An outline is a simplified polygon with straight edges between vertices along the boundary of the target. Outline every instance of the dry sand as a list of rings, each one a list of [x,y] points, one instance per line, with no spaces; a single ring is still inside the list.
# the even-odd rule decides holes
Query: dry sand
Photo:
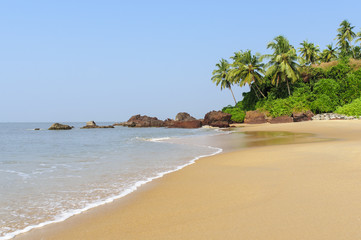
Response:
[[[247,125],[240,131],[284,131],[314,133],[322,137],[338,140],[286,145],[279,145],[249,148],[202,159],[196,163],[181,170],[170,174],[147,185],[140,190],[116,202],[89,211],[71,218],[62,223],[54,224],[30,232],[21,236],[16,239],[151,239],[211,239],[278,240],[317,239],[328,240],[361,239],[361,121],[315,121],[309,122],[269,125]]]

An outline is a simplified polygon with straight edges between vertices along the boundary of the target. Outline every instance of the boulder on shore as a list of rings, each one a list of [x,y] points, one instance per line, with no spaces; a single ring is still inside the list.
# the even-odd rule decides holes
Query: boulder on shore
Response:
[[[150,117],[145,115],[143,116],[138,114],[133,116],[126,122],[120,123],[116,123],[112,125],[114,126],[118,126],[137,127],[164,127],[164,121],[157,119],[159,118],[154,117]]]
[[[179,121],[175,121],[170,119],[166,119],[168,120],[164,121],[165,125],[165,127],[172,128],[198,128],[202,127],[202,122],[199,120],[195,120]]]
[[[202,125],[208,125],[214,127],[229,127],[230,122],[231,124],[231,119],[232,115],[221,111],[211,111],[206,114],[202,123]]]
[[[288,123],[293,122],[293,118],[289,116],[278,116],[280,117],[273,118],[269,121],[271,124],[284,123]]]
[[[71,126],[58,123],[53,123],[55,124],[52,124],[50,128],[47,130],[69,130],[73,128]]]
[[[181,112],[177,114],[175,120],[169,119],[169,118],[164,121],[164,126],[170,128],[198,128],[202,127],[202,121],[196,119],[189,114],[185,112]]]
[[[86,123],[86,126],[81,127],[81,129],[85,129],[98,128],[113,128],[115,127],[111,125],[105,126],[98,126],[94,121],[90,121]]]
[[[181,112],[177,114],[175,118],[175,121],[190,121],[197,120],[189,114],[185,112]]]
[[[256,124],[267,123],[267,118],[266,114],[257,110],[255,111],[247,111],[246,114],[244,121],[244,123],[251,124]]]
[[[294,112],[292,115],[294,123],[295,122],[308,121],[312,120],[312,118],[314,115],[311,110],[310,112],[309,110],[305,112]]]

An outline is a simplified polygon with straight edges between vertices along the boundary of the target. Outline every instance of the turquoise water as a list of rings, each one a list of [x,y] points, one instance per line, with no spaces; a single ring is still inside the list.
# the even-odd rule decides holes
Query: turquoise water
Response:
[[[112,129],[78,129],[85,123],[68,123],[76,128],[66,131],[52,131],[46,130],[52,123],[0,123],[0,239],[8,239],[22,232],[53,222],[61,221],[85,210],[112,201],[133,191],[138,187],[143,184],[193,162],[197,157],[219,153],[222,149],[187,140],[199,136],[206,136],[222,134],[214,130],[204,129],[131,128],[119,127]],[[101,125],[108,125],[112,123],[97,123]],[[33,128],[42,128],[34,132]]]

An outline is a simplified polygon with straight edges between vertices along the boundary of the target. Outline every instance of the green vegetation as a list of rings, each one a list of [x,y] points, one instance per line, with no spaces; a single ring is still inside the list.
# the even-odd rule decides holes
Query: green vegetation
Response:
[[[229,106],[223,108],[222,110],[223,112],[231,114],[232,116],[231,120],[236,123],[242,123],[244,120],[246,114],[244,110],[240,109],[242,108],[236,105],[235,107],[229,105]]]
[[[223,59],[216,65],[217,69],[213,71],[212,81],[224,88],[230,89],[232,93],[232,85],[249,86],[249,92],[244,92],[242,101],[237,102],[233,95],[235,105],[225,107],[222,111],[232,114],[232,121],[237,122],[243,122],[246,111],[259,110],[273,117],[284,116],[291,116],[293,112],[304,112],[310,110],[315,113],[337,112],[347,115],[361,115],[361,32],[355,33],[354,28],[349,21],[343,20],[337,30],[336,47],[331,43],[321,50],[319,46],[309,41],[303,41],[297,51],[285,36],[277,36],[266,46],[272,53],[262,55],[258,53],[253,54],[251,50],[235,52],[230,58],[230,62]]]
[[[335,112],[339,114],[343,114],[349,116],[355,116],[360,117],[361,115],[361,98],[357,98],[359,99],[355,99],[352,103],[344,105],[345,106],[339,107],[337,108]]]

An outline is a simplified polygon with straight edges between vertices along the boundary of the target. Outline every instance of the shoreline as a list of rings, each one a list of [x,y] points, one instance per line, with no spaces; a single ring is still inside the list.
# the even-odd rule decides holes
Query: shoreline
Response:
[[[126,211],[133,217],[134,213],[130,212],[130,208],[134,210],[133,206],[140,203],[149,204],[148,198],[142,195],[150,195],[160,191],[164,194],[169,195],[169,188],[165,190],[163,186],[168,184],[175,178],[177,178],[177,182],[182,181],[187,181],[184,177],[186,171],[194,173],[189,177],[198,179],[201,170],[207,172],[207,165],[212,162],[214,163],[216,159],[224,159],[230,156],[237,156],[241,153],[254,154],[256,149],[260,151],[276,149],[285,149],[283,144],[275,146],[271,146],[259,147],[251,149],[245,149],[233,152],[225,153],[210,157],[202,158],[202,160],[185,168],[180,171],[173,172],[151,182],[143,186],[137,191],[113,202],[90,210],[70,218],[63,222],[49,225],[45,227],[36,229],[22,235],[18,235],[15,239],[36,239],[45,236],[45,239],[62,239],[65,235],[67,239],[76,239],[76,237],[83,236],[78,234],[84,234],[83,230],[98,221],[95,219],[100,216],[107,222],[111,221],[114,229],[114,223],[119,217],[119,212]],[[249,125],[241,129],[249,132],[262,131],[283,131],[294,130],[291,132],[305,132],[305,128],[297,129],[298,126],[308,127],[308,130],[312,130],[319,136],[330,138],[338,137],[337,134],[330,132],[328,128],[337,125],[341,125],[345,127],[346,123],[340,123],[334,121],[330,122],[320,123],[314,122],[294,123],[274,125],[265,124],[257,125]],[[287,145],[291,149],[295,149],[311,145],[324,146],[342,143],[344,141],[334,141],[330,142],[302,143],[294,145]],[[354,141],[356,132],[352,131],[342,133],[346,140]],[[163,203],[169,205],[168,201],[174,200],[171,195],[163,199]],[[90,234],[83,237],[94,239],[99,239],[96,234]],[[98,229],[99,231],[112,232],[116,230],[106,227],[107,231],[103,228]],[[218,207],[214,206],[210,209],[216,210],[220,208],[224,208],[224,206],[215,203]],[[178,194],[178,197],[183,197],[186,202],[188,194]],[[159,208],[161,203],[152,203],[153,208]],[[154,239],[159,238],[164,239],[164,235],[154,235]],[[150,211],[149,208],[143,208],[143,215]],[[352,123],[350,124],[360,128],[361,124]],[[130,238],[128,235],[124,239],[142,239],[140,238]],[[315,130],[315,125],[324,125]],[[199,190],[203,188],[210,189],[203,184]],[[213,193],[209,195],[210,198],[215,197]],[[117,215],[118,217],[114,219],[111,215]],[[68,235],[69,231],[74,234],[79,235]],[[137,221],[141,221],[140,216],[138,216]],[[106,239],[111,239],[111,238],[101,235]],[[187,211],[185,208],[181,208],[182,211]],[[112,214],[113,210],[118,214]],[[181,215],[187,219],[187,215]],[[247,189],[253,192],[252,188]],[[204,202],[204,198],[199,199]],[[127,234],[131,234],[127,229]],[[161,220],[159,223],[164,224]],[[193,188],[199,187],[195,185]],[[241,208],[243,204],[239,204]],[[117,231],[117,234],[122,233]],[[178,221],[176,217],[174,220]],[[199,237],[203,235],[196,235]],[[133,234],[138,232],[134,231]],[[227,193],[233,193],[228,191]]]
[[[224,150],[217,147],[205,145],[198,145],[201,147],[206,147],[215,151],[209,154],[196,156],[189,160],[185,163],[176,167],[173,169],[157,173],[156,176],[147,178],[146,180],[140,180],[130,187],[126,189],[118,195],[107,198],[97,202],[91,203],[81,209],[76,209],[59,215],[56,219],[29,226],[23,229],[18,230],[14,232],[9,233],[4,236],[0,236],[0,240],[17,239],[22,236],[34,230],[45,227],[55,224],[60,224],[68,219],[92,210],[96,208],[101,207],[105,205],[110,204],[123,198],[137,191],[142,188],[151,183],[155,180],[160,179],[166,175],[180,170],[186,167],[195,163],[199,159],[216,155],[222,152]],[[162,142],[166,141],[170,139],[168,136],[163,138],[150,138],[143,141],[158,142]],[[202,136],[205,137],[211,137],[225,134],[229,134],[224,132],[214,131],[218,133]],[[183,143],[178,143],[168,142],[171,144],[181,144]],[[192,136],[191,138],[198,137],[196,136]]]

